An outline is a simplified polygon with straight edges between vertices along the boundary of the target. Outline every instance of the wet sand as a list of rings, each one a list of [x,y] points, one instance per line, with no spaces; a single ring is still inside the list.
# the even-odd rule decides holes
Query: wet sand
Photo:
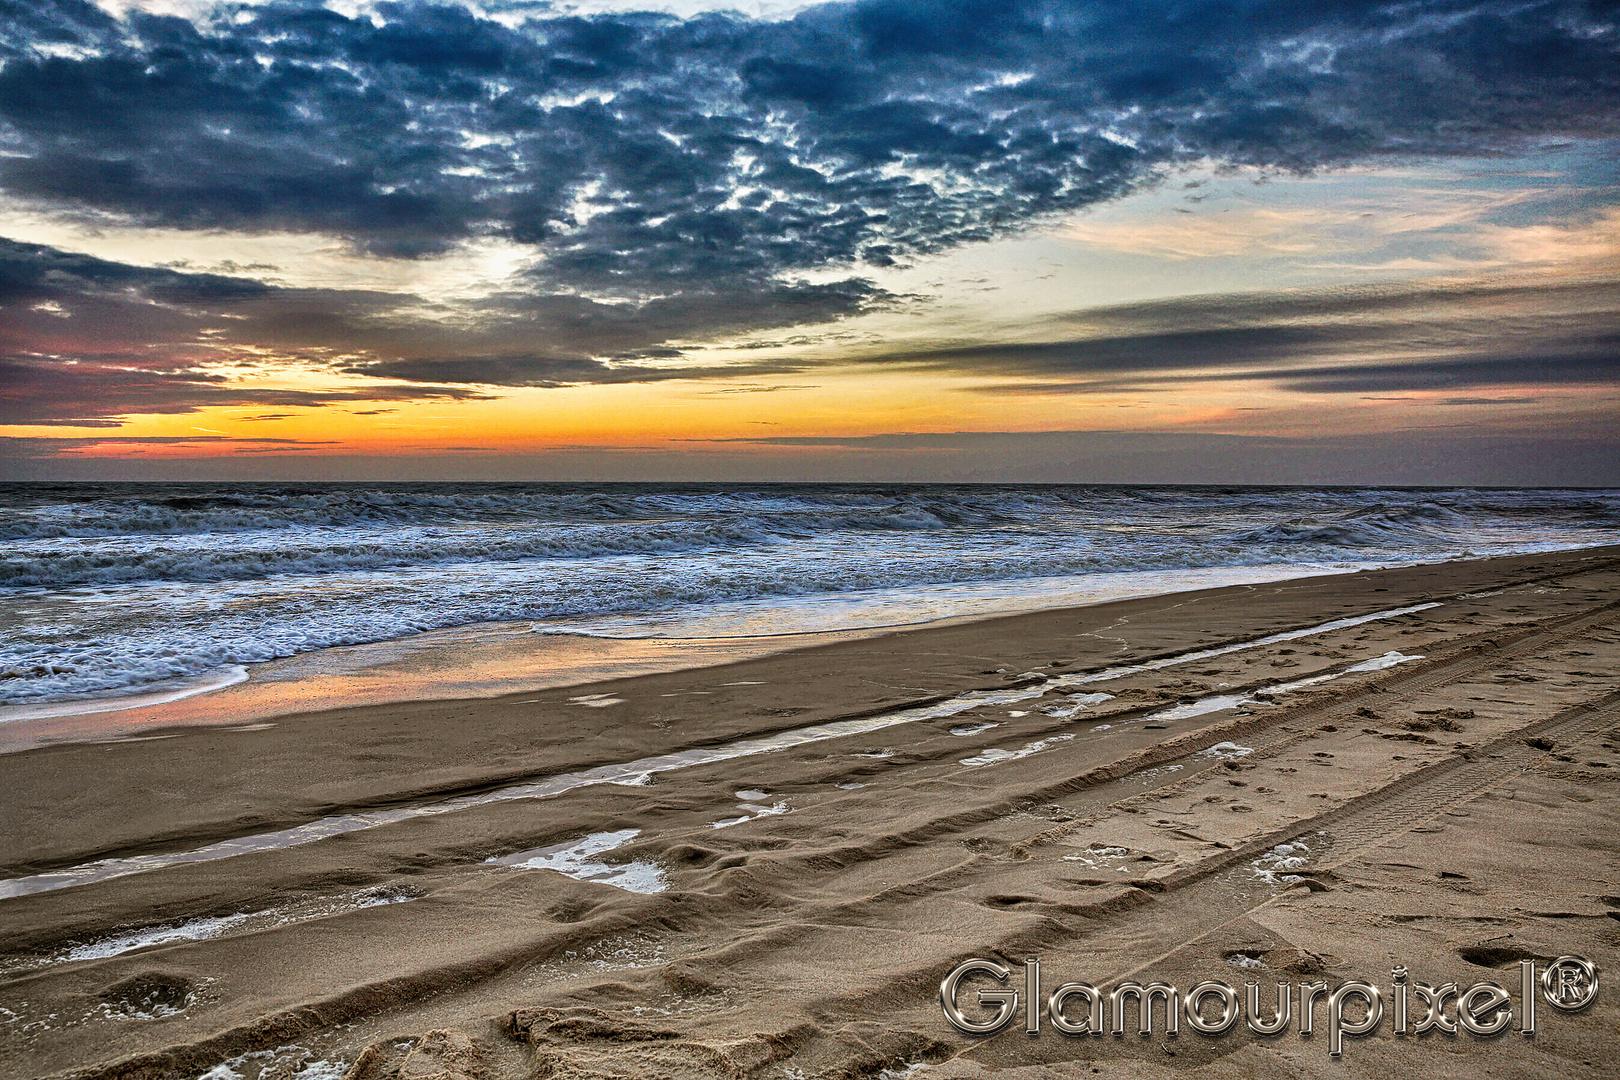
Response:
[[[1620,952],[1620,751],[1620,549],[1605,548],[1232,587],[883,634],[727,664],[492,697],[382,704],[202,726],[146,726],[125,741],[61,743],[0,755],[1,828],[0,903],[0,1074],[11,1076],[480,1080],[526,1077],[921,1077],[1438,1075],[1607,1076],[1620,1049],[1620,1011],[1611,985],[1581,1014],[1542,1007],[1536,1036],[1391,1035],[1391,1019],[1330,1058],[1319,1004],[1315,1037],[1199,1034],[1074,1037],[1017,1022],[987,1038],[961,1034],[943,1019],[938,983],[966,958],[991,958],[1017,971],[1039,956],[1046,981],[1262,984],[1369,979],[1388,989],[1394,963],[1428,984],[1518,983],[1519,963],[1580,954],[1612,972]],[[177,859],[221,843],[245,852],[193,863]],[[65,886],[98,860],[119,874]],[[597,778],[535,798],[564,773]]]
[[[89,742],[162,733],[170,727],[233,726],[303,713],[378,704],[530,696],[527,692],[611,679],[721,665],[802,647],[872,636],[882,630],[852,630],[737,638],[611,638],[534,632],[530,623],[505,623],[426,633],[395,641],[323,649],[245,668],[237,667],[168,685],[160,691],[85,701],[0,707],[0,754],[61,742]]]

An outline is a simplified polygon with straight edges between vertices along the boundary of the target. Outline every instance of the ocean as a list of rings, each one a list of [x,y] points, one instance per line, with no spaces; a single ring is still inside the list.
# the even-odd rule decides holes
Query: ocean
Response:
[[[1559,550],[1620,542],[1620,490],[1307,488],[1009,485],[414,483],[275,484],[42,483],[0,485],[0,721],[9,707],[101,699],[178,687],[184,693],[241,680],[251,665],[335,646],[392,640],[449,628],[519,622],[538,633],[630,637],[729,638],[900,625],[1306,575],[1479,556]]]

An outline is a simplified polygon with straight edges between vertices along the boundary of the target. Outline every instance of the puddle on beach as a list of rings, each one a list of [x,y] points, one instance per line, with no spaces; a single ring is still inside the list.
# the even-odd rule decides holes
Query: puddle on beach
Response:
[[[1237,695],[1216,695],[1177,705],[1131,720],[1123,720],[1118,722],[1155,727],[1154,721],[1170,721],[1188,719],[1249,704],[1257,704],[1268,699],[1335,680],[1346,675],[1387,669],[1399,663],[1423,659],[1420,655],[1407,655],[1393,650],[1381,656],[1330,672]],[[979,766],[1023,758],[1043,751],[1075,736],[1059,735],[1031,743],[1019,750],[1011,751],[992,748],[960,761],[962,765]],[[1113,695],[1093,694],[1080,699],[1080,704],[1066,711],[1044,710],[1045,715],[1066,718],[1099,700],[1111,700]],[[1202,752],[1206,755],[1214,754],[1225,760],[1252,752],[1250,748],[1239,747],[1232,743],[1223,743]],[[998,726],[992,722],[951,728],[952,735],[970,735]],[[1094,733],[1111,729],[1112,724],[1100,724],[1091,728]],[[1012,716],[1026,715],[1015,711]]]
[[[600,708],[623,704],[626,699],[603,693],[573,696],[568,699],[570,704],[593,708]]]
[[[1093,693],[1089,694],[1070,696],[1066,703],[1057,703],[1040,710],[1042,714],[1057,719],[1068,720],[1074,718],[1081,712],[1094,706],[1114,699],[1115,695],[1103,693]]]
[[[189,850],[102,860],[60,870],[0,881],[0,899],[37,893],[175,865],[210,861],[258,851],[273,850],[419,817],[452,812],[503,801],[551,797],[584,787],[602,784],[644,784],[655,774],[765,753],[926,720],[943,719],[982,707],[1005,707],[1081,686],[1395,617],[1440,606],[1428,603],[1347,618],[1255,639],[1080,675],[1060,676],[1029,687],[969,691],[945,701],[866,717],[828,722],[714,746],[689,749],[551,777],[475,795],[441,801],[332,816],[287,829],[239,837]],[[992,749],[961,761],[973,767],[1022,758],[1076,736],[1064,735],[1046,738],[1015,751]],[[1356,670],[1377,670],[1366,664],[1391,664],[1414,658],[1391,653],[1335,673],[1269,688],[1268,693],[1284,692],[1284,688],[1310,685]],[[867,757],[888,757],[892,749],[863,753]]]
[[[633,892],[647,894],[663,892],[667,887],[662,868],[653,863],[638,861],[613,864],[598,861],[597,857],[620,847],[641,834],[638,828],[590,834],[582,838],[554,845],[488,859],[486,863],[521,869],[551,869],[579,880],[608,884]]]
[[[783,815],[791,811],[786,801],[777,801],[765,806],[765,800],[772,798],[767,792],[755,789],[747,789],[734,792],[739,801],[738,809],[744,812],[741,816],[723,819],[711,823],[711,827],[717,829],[730,827],[763,817]]]
[[[1017,750],[1006,750],[998,748],[989,748],[976,755],[960,760],[960,764],[972,767],[990,765],[1025,758],[1041,752],[1058,744],[1076,738],[1074,734],[1061,734],[1032,742]]]
[[[1210,696],[1164,709],[1140,718],[1133,722],[1147,723],[1188,719],[1246,705],[1263,703],[1268,699],[1327,683],[1347,675],[1388,669],[1400,663],[1424,659],[1422,655],[1408,655],[1393,650],[1381,656],[1330,672],[1286,683],[1272,685],[1240,694]]]
[[[257,932],[368,908],[405,902],[416,898],[416,892],[398,886],[379,886],[318,900],[257,911],[189,919],[133,929],[85,942],[73,942],[46,954],[0,957],[0,975],[9,975],[53,965],[110,958],[148,947],[211,939],[232,934]]]

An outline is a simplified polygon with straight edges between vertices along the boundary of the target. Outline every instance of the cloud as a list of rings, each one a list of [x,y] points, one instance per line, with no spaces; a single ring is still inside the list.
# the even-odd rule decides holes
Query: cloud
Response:
[[[704,393],[712,396],[721,395],[767,393],[815,389],[820,388],[816,385],[762,384],[751,384],[736,386],[721,387]]]
[[[0,162],[0,185],[17,197],[174,228],[317,232],[393,258],[431,257],[478,237],[501,236],[533,248],[532,287],[636,298],[753,288],[806,271],[890,264],[1015,231],[1040,218],[1105,202],[1155,179],[1165,167],[1192,160],[1306,171],[1357,161],[1496,152],[1542,136],[1597,138],[1619,133],[1620,62],[1610,6],[1578,0],[1295,4],[1266,0],[1117,0],[1081,5],[1055,0],[878,0],[818,5],[777,23],[712,13],[685,20],[654,13],[561,14],[540,5],[487,17],[467,8],[421,2],[378,4],[353,18],[308,2],[225,8],[196,20],[134,12],[117,21],[75,0],[44,0],[0,36],[0,110],[10,150]]]
[[[1048,335],[1046,340],[946,342],[892,348],[823,341],[807,354],[716,363],[655,343],[720,327],[788,325],[878,302],[866,287],[780,283],[755,295],[707,293],[608,303],[579,297],[503,294],[458,310],[455,318],[418,296],[359,290],[286,289],[228,276],[129,265],[0,239],[0,424],[109,423],[136,413],[187,413],[209,406],[278,409],[372,402],[487,399],[503,388],[726,379],[725,393],[766,392],[754,380],[848,363],[992,378],[971,390],[1002,393],[1151,393],[1196,379],[1262,379],[1304,393],[1355,393],[1547,383],[1613,382],[1620,307],[1607,281],[1431,283],[1279,293],[1194,296],[1064,312],[1019,331]],[[339,385],[320,390],[241,377],[268,369],[319,374]]]
[[[1178,261],[1230,257],[1311,259],[1312,266],[1381,264],[1501,266],[1589,264],[1620,253],[1620,220],[1576,209],[1592,194],[1576,186],[1501,191],[1497,180],[1482,188],[1456,183],[1444,188],[1418,187],[1408,183],[1373,197],[1342,192],[1342,178],[1330,177],[1314,186],[1319,205],[1256,206],[1238,203],[1203,212],[1176,207],[1177,215],[1144,220],[1139,213],[1102,212],[1067,222],[1052,235],[1081,247]],[[1393,242],[1434,244],[1441,237],[1467,254],[1435,254],[1424,260],[1390,256]],[[1528,209],[1573,219],[1559,224],[1532,226],[1494,224],[1488,219]],[[1311,194],[1314,185],[1304,180],[1294,193]],[[1330,257],[1356,260],[1351,263],[1330,262]]]
[[[910,304],[872,281],[881,269],[1071,216],[1139,189],[1187,163],[1307,172],[1351,164],[1514,152],[1546,140],[1620,137],[1620,44],[1611,4],[1573,0],[1419,0],[1403,5],[1265,0],[863,0],[818,5],[769,23],[728,14],[564,13],[547,5],[482,8],[406,0],[345,14],[305,0],[115,17],[81,0],[12,5],[0,33],[0,191],[34,214],[199,233],[316,234],[385,260],[421,260],[498,243],[518,270],[501,293],[454,301],[381,289],[285,288],[254,279],[274,267],[246,261],[144,268],[31,244],[0,242],[0,422],[106,424],[131,413],[488,396],[491,388],[763,377],[807,371],[823,361],[793,358],[722,364],[690,359],[692,344],[825,322]],[[1309,393],[1437,380],[1508,376],[1514,350],[1547,368],[1606,380],[1612,304],[1571,329],[1543,316],[1479,312],[1414,291],[1404,296],[1235,298],[1075,313],[1044,341],[871,351],[867,361],[1045,383],[1045,391],[1144,388],[1186,373],[1263,371]],[[1588,226],[1494,225],[1479,236],[1505,258],[1601,263],[1616,251],[1613,214]],[[1133,242],[1185,256],[1291,245],[1292,220],[1251,217],[1231,225],[1175,224]],[[244,372],[323,374],[344,385],[329,392],[246,384]],[[1440,219],[1475,213],[1431,196]]]
[[[787,451],[802,475],[840,475],[853,479],[918,479],[997,482],[1124,483],[1406,484],[1611,485],[1620,481],[1616,439],[1608,430],[1596,436],[1503,436],[1450,431],[1407,431],[1296,437],[1179,431],[1050,430],[1046,431],[961,431],[930,433],[895,432],[855,436],[791,436],[701,440],[727,448]]]
[[[967,449],[1006,440],[1048,441],[1102,433],[1078,431],[1013,432],[1001,431],[977,432],[957,431],[942,433],[926,433],[906,432],[865,435],[806,436],[756,436],[678,440],[708,443],[737,443],[779,446],[830,447],[870,450],[900,450]],[[1173,435],[1163,435],[1160,440],[1179,438]]]
[[[1482,228],[1482,239],[1500,260],[1521,265],[1537,264],[1579,267],[1585,264],[1613,272],[1620,267],[1620,208],[1608,207],[1589,220],[1518,225],[1492,225]]]
[[[253,280],[207,273],[183,272],[168,267],[137,267],[36,245],[6,240],[0,242],[0,304],[10,305],[26,303],[53,305],[61,296],[76,294],[121,294],[131,292],[147,303],[191,305],[224,304],[269,293],[271,288]],[[59,309],[50,313],[63,314]]]
[[[1024,384],[998,382],[969,388],[980,392],[1071,393],[1144,393],[1201,380],[1262,380],[1302,393],[1368,393],[1500,385],[1608,383],[1620,382],[1620,297],[1609,282],[1425,284],[1279,293],[1196,296],[1079,311],[1054,317],[1043,329],[1072,332],[1057,340],[939,345],[869,351],[860,362],[971,375],[1024,377]]]
[[[681,379],[704,379],[802,372],[809,364],[790,360],[760,361],[744,365],[701,365],[655,366],[632,362],[611,363],[589,358],[521,354],[512,356],[444,357],[371,361],[342,369],[345,373],[418,382],[463,383],[503,387],[528,387],[551,388],[582,384],[616,384],[660,382]]]
[[[1303,254],[1317,249],[1327,241],[1326,227],[1344,224],[1355,216],[1341,211],[1310,208],[1290,209],[1252,209],[1210,217],[1195,217],[1182,220],[1168,219],[1155,222],[1131,221],[1077,221],[1066,224],[1058,235],[1087,246],[1131,254],[1155,255],[1176,260],[1230,256],[1259,252],[1270,254]]]
[[[107,436],[59,438],[0,436],[0,459],[7,458],[34,460],[49,460],[60,457],[77,455],[86,450],[109,446],[138,447],[155,446],[231,445],[236,453],[278,450],[284,451],[335,446],[340,444],[330,440],[307,441],[277,438],[243,438],[220,435],[174,436]]]
[[[862,284],[779,283],[749,295],[706,292],[608,304],[572,296],[500,295],[450,312],[414,295],[357,290],[281,288],[238,277],[125,264],[30,243],[0,240],[0,423],[45,423],[149,413],[189,412],[209,405],[286,406],[422,399],[467,400],[491,396],[470,385],[511,387],[660,381],[677,378],[745,377],[801,370],[799,362],[769,359],[714,366],[682,364],[680,350],[655,345],[669,338],[740,327],[783,326],[851,314],[879,302],[878,291]],[[326,390],[288,389],[241,381],[244,371],[311,370],[349,386]],[[546,340],[552,352],[534,351],[535,339]]]
[[[1164,386],[1152,387],[1105,384],[1096,380],[1080,381],[1034,381],[983,383],[962,387],[966,392],[996,396],[1039,396],[1082,393],[1137,394],[1165,393],[1168,388]]]
[[[57,426],[83,428],[117,428],[123,426],[124,421],[108,419],[70,418],[35,419],[28,422],[35,426]]]
[[[1597,335],[1584,342],[1567,342],[1565,350],[1540,353],[1528,351],[1506,356],[1473,356],[1447,360],[1369,364],[1343,369],[1294,368],[1264,374],[1244,373],[1238,378],[1266,378],[1296,392],[1322,394],[1361,394],[1408,390],[1460,389],[1499,386],[1567,386],[1597,384],[1620,385],[1620,334]],[[1463,398],[1448,403],[1478,403]]]
[[[287,406],[316,407],[354,401],[442,399],[463,400],[488,396],[457,387],[378,384],[354,389],[307,390],[231,384],[221,375],[195,371],[141,369],[100,361],[0,357],[0,424],[108,427],[118,427],[118,417],[134,414],[185,414],[210,406]]]

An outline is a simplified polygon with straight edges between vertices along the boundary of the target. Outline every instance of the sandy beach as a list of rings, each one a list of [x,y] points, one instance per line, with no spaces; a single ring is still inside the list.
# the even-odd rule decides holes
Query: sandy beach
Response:
[[[0,755],[4,877],[0,882],[0,1072],[7,1076],[339,1080],[503,1080],[532,1077],[970,1077],[1609,1076],[1620,1047],[1620,1007],[1610,986],[1580,1013],[1541,1004],[1533,1038],[1518,1034],[1520,966],[1575,955],[1620,972],[1620,549],[1611,547],[1295,579],[885,633],[713,666],[489,697],[369,705],[46,745]],[[1196,1033],[1137,1035],[1134,1004],[1124,1037],[1029,1033],[1024,1015],[987,1037],[958,1032],[940,1008],[940,980],[973,957],[996,961],[1022,990],[1026,958],[1040,958],[1043,995],[1061,983],[1245,984],[1374,982],[1393,1008],[1392,966],[1429,985],[1497,982],[1513,995],[1515,1026],[1503,1035],[1394,1034],[1392,1017],[1330,1057],[1319,1000],[1314,1034]],[[971,1000],[984,976],[963,984],[964,1012],[990,1014]]]
[[[1620,1],[1292,4],[1235,0],[0,0],[0,1080],[1620,1080]]]

